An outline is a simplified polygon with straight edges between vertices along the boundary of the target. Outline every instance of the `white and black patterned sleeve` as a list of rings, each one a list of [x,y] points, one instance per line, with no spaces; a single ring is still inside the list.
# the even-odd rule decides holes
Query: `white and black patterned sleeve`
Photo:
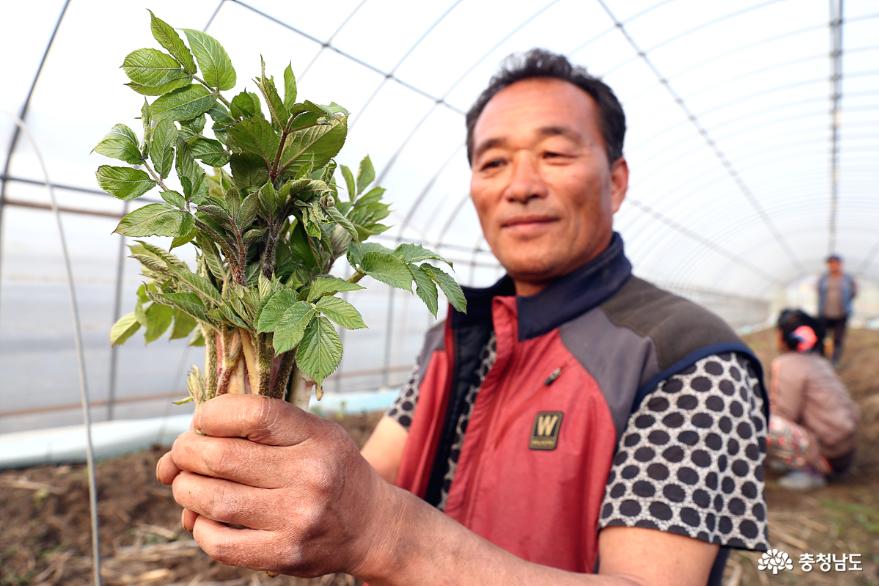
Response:
[[[653,528],[733,548],[766,550],[768,542],[763,463],[765,452],[766,423],[756,377],[744,359],[736,354],[728,353],[708,357],[660,383],[631,416],[621,437],[609,476],[598,527],[623,526]]]
[[[402,386],[401,391],[394,403],[387,412],[387,416],[395,420],[403,427],[408,430],[411,425],[414,412],[418,397],[418,381],[420,370],[420,365],[417,361],[407,382]]]

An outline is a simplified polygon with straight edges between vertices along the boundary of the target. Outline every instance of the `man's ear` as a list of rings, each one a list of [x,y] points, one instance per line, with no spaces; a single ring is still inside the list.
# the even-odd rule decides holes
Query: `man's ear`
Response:
[[[617,212],[624,201],[628,188],[629,172],[627,162],[622,156],[611,165],[611,206],[613,213]]]

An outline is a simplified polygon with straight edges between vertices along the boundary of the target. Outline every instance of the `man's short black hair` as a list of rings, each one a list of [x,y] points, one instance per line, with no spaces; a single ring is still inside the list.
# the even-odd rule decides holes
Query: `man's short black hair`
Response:
[[[598,108],[600,126],[609,164],[622,157],[626,125],[624,112],[618,99],[610,87],[598,78],[591,75],[583,67],[572,65],[564,55],[554,53],[544,49],[536,48],[521,54],[513,54],[506,58],[499,71],[492,78],[489,84],[466,114],[468,160],[472,163],[473,149],[473,133],[476,122],[487,104],[495,95],[505,88],[519,81],[537,78],[551,78],[568,82],[580,88],[594,99]]]

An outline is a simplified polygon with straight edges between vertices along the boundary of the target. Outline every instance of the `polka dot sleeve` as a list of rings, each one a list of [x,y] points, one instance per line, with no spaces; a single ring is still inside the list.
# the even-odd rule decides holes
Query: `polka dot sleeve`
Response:
[[[418,396],[418,381],[420,366],[417,361],[408,380],[402,387],[399,395],[388,411],[386,415],[399,422],[407,431],[411,425]]]
[[[732,353],[707,357],[661,383],[631,416],[621,438],[608,479],[598,527],[623,526],[653,528],[729,547],[754,550],[767,550],[767,525],[763,470],[766,424],[755,375],[740,356]]]

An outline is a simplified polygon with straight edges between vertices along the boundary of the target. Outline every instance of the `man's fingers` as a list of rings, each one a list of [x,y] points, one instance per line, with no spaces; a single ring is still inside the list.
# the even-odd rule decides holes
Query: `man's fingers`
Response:
[[[220,478],[259,488],[277,488],[284,485],[278,472],[290,459],[290,455],[276,447],[263,445],[241,438],[210,437],[191,432],[183,432],[175,441],[170,454],[175,468],[206,476]]]
[[[203,516],[198,516],[194,524],[193,537],[204,552],[214,559],[228,565],[245,567],[258,570],[278,570],[284,566],[284,552],[280,550],[274,533],[269,531],[231,528]]]
[[[300,443],[312,434],[318,419],[282,400],[256,395],[225,394],[214,398],[198,406],[193,419],[193,428],[199,433],[216,437],[239,437],[263,444],[277,446],[288,446]]]
[[[181,523],[184,529],[190,533],[194,532],[193,531],[194,525],[198,515],[192,511],[184,508],[181,513]]]
[[[159,482],[166,485],[170,485],[176,476],[180,472],[180,468],[175,464],[171,456],[171,452],[166,452],[158,461],[156,467],[156,477]]]
[[[255,488],[220,479],[206,477],[182,471],[175,479],[172,485],[172,494],[177,503],[198,517],[207,517],[219,522],[244,526],[250,528],[272,530],[285,520],[277,515],[277,503],[272,500],[276,497],[268,490]],[[184,527],[191,519],[183,516]]]

